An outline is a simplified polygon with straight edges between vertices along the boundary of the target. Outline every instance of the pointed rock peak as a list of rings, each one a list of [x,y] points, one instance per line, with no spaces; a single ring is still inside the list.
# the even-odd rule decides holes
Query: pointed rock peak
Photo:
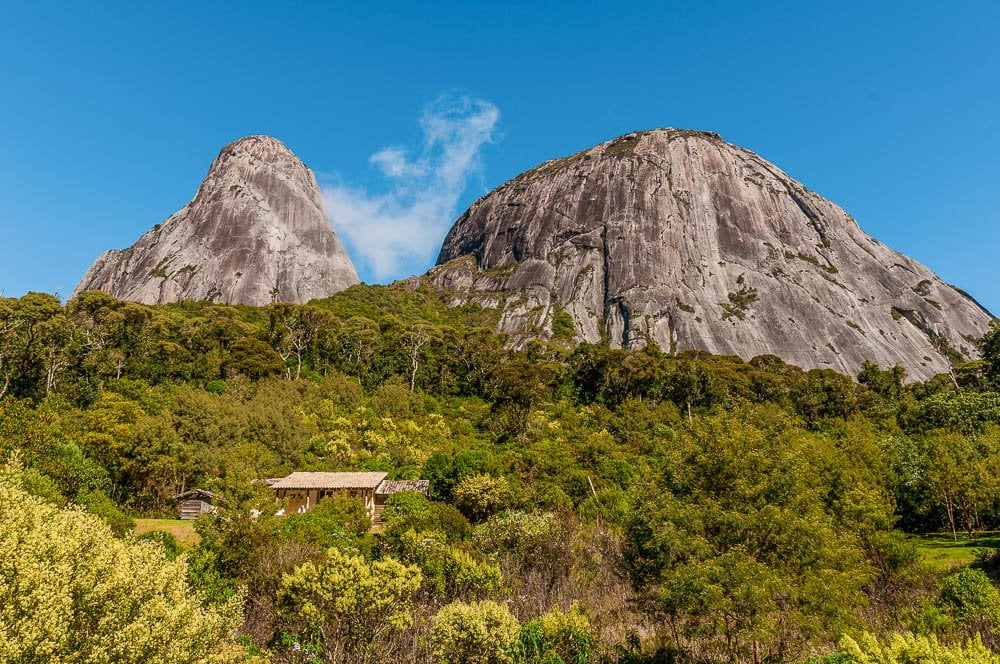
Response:
[[[190,299],[230,304],[262,305],[277,301],[302,303],[334,294],[360,281],[325,212],[322,195],[312,172],[280,140],[267,136],[247,136],[224,147],[212,164],[193,201],[140,238],[130,249],[108,251],[95,262],[73,293],[99,289],[122,299],[154,304]]]
[[[266,135],[253,135],[241,138],[225,146],[220,152],[220,157],[244,155],[267,162],[271,162],[297,158],[291,150],[280,140]]]
[[[303,187],[319,190],[314,176],[309,169],[281,140],[265,135],[255,135],[242,138],[225,146],[210,167],[206,182],[229,176],[240,178],[258,177],[264,173],[279,174],[280,178],[301,181]]]

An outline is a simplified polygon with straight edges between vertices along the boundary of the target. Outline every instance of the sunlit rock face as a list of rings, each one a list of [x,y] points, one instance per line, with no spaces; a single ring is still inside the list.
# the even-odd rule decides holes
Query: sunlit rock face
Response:
[[[946,353],[975,356],[974,341],[987,330],[992,317],[968,295],[947,284],[921,264],[890,249],[862,231],[853,218],[835,204],[810,191],[764,159],[709,132],[663,129],[628,134],[566,158],[549,161],[512,179],[474,203],[449,231],[429,281],[454,292],[454,303],[473,302],[501,309],[499,328],[519,342],[551,336],[553,317],[571,318],[577,339],[635,349],[653,340],[665,351],[701,350],[750,358],[769,353],[806,368],[829,368],[855,375],[864,361],[906,367],[910,378],[926,378],[950,368]]]
[[[222,148],[193,200],[162,223],[155,226],[128,249],[107,251],[96,260],[73,293],[96,289],[126,300],[154,304],[192,299],[227,304],[263,305],[275,301],[302,303],[330,295],[359,282],[355,268],[334,231],[324,208],[322,195],[312,172],[282,142],[267,136],[248,136]]]

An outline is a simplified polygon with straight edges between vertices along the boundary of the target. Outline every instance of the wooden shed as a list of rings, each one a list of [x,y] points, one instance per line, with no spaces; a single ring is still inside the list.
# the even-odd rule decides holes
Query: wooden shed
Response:
[[[193,520],[198,518],[205,513],[214,513],[217,509],[216,504],[222,499],[219,496],[209,491],[201,489],[195,489],[173,496],[173,498],[178,504],[178,508],[179,518],[183,520]]]

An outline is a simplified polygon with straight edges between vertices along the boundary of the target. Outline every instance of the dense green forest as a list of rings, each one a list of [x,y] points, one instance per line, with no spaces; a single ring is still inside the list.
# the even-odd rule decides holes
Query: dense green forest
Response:
[[[983,358],[926,382],[908,382],[903,369],[866,365],[857,377],[792,367],[773,355],[750,359],[572,343],[572,324],[560,319],[555,339],[514,350],[495,330],[494,311],[445,305],[444,295],[415,284],[360,286],[306,306],[280,304],[257,308],[188,302],[151,308],[90,291],[66,303],[39,292],[0,301],[0,657],[3,661],[588,663],[745,662],[1000,662],[1000,560],[987,533],[1000,527],[1000,329],[981,340]],[[398,494],[373,531],[361,504],[329,498],[309,513],[279,517],[265,479],[296,470],[381,470],[398,479],[430,479],[430,495]],[[165,533],[133,534],[133,518],[174,516],[173,495],[197,486],[223,495],[220,513],[198,519],[198,543],[184,548]],[[912,534],[930,532],[985,543],[972,565],[928,560]]]

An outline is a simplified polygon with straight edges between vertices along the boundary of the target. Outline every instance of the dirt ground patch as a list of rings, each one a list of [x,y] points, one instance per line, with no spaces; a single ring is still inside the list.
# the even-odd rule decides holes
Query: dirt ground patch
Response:
[[[186,547],[194,546],[200,539],[194,528],[194,521],[189,521],[173,519],[138,519],[134,519],[136,525],[135,532],[139,535],[152,531],[161,531],[166,532],[173,536],[179,545]]]

